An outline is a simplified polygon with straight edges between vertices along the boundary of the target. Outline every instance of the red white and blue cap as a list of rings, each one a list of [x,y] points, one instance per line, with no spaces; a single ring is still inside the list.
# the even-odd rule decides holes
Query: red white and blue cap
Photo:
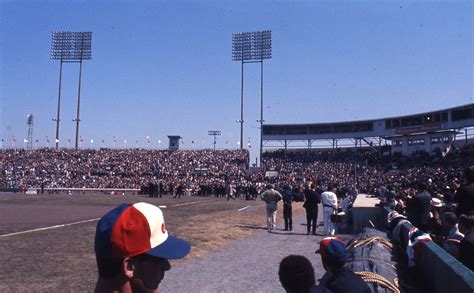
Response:
[[[320,243],[320,248],[315,252],[321,254],[322,258],[329,263],[336,264],[344,264],[347,260],[349,256],[345,243],[341,239],[337,237],[327,237],[322,239]]]
[[[101,218],[97,225],[95,239],[95,250],[96,256],[104,258],[120,258],[131,257],[146,253],[150,255],[166,259],[178,259],[182,258],[188,254],[190,250],[190,244],[186,241],[169,235],[166,227],[162,211],[157,207],[151,204],[141,202],[133,204],[123,204],[110,211]]]

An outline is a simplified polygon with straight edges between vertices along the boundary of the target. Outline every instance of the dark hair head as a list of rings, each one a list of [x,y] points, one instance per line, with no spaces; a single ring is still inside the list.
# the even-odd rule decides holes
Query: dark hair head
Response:
[[[467,230],[474,227],[474,212],[469,213],[471,214],[466,215],[464,214],[459,217],[458,222],[459,224],[463,225],[466,229]]]
[[[464,175],[466,179],[466,181],[470,182],[474,182],[474,166],[470,166],[470,167],[465,168],[464,173]]]
[[[420,190],[426,190],[426,183],[421,181],[419,181],[416,183],[416,187]]]
[[[444,221],[449,224],[454,225],[457,223],[458,219],[455,213],[449,211],[444,213]]]
[[[330,190],[334,190],[334,184],[333,183],[329,183],[327,186],[327,190],[332,191]]]
[[[282,260],[279,267],[279,272],[278,272],[280,281],[284,289],[289,293],[305,293],[310,292],[310,289],[315,286],[316,282],[313,267],[311,263],[306,257],[298,255],[289,255]]]

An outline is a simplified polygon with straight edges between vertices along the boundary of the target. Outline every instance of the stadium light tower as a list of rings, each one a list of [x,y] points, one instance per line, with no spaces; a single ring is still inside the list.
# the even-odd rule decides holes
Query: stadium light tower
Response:
[[[62,76],[62,66],[64,62],[71,63],[80,63],[79,80],[78,91],[77,114],[76,119],[72,120],[76,122],[76,135],[75,148],[77,149],[78,145],[80,114],[80,94],[81,88],[82,66],[82,61],[92,59],[92,52],[91,48],[92,38],[92,32],[67,32],[61,31],[52,33],[51,59],[56,60],[60,60],[60,69],[59,86],[58,101],[57,118],[52,120],[56,122],[56,150],[59,146],[59,135],[60,113],[61,84]]]
[[[209,130],[207,135],[214,136],[214,143],[213,141],[214,148],[214,152],[216,148],[216,137],[221,135],[221,131],[219,130]]]
[[[28,114],[27,117],[28,132],[26,149],[28,150],[32,150],[33,148],[33,114]]]
[[[243,115],[243,94],[244,72],[244,63],[261,63],[261,111],[260,120],[256,121],[260,123],[260,161],[261,163],[262,149],[263,145],[262,141],[263,121],[264,123],[263,114],[263,59],[271,59],[272,55],[272,43],[271,30],[264,30],[266,31],[245,32],[233,33],[232,44],[232,55],[233,61],[241,61],[241,117],[239,121],[241,125],[240,143],[240,148],[243,149],[243,122],[244,124]]]

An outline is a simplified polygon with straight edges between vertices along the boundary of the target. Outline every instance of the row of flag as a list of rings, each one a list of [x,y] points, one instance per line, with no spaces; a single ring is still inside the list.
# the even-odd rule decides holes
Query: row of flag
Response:
[[[60,139],[51,139],[51,141],[47,135],[44,140],[45,146],[48,146],[50,142],[59,143],[60,143]],[[12,136],[11,141],[12,148],[16,144],[17,140],[16,140],[15,136]],[[147,144],[152,144],[152,140],[151,140],[150,136],[146,136],[146,140]],[[118,141],[115,136],[112,139],[113,145],[115,145]],[[95,143],[96,142],[92,137],[89,141],[91,145]],[[82,135],[79,140],[80,144],[84,144],[84,138],[83,140]],[[25,138],[24,140],[23,138],[23,143],[25,144],[29,143],[29,140]],[[247,146],[248,148],[252,148],[251,147],[250,137]],[[124,139],[123,142],[125,146],[128,142],[128,139]],[[1,145],[2,147],[5,141],[3,137],[1,140]],[[36,139],[36,140],[30,142],[41,143],[40,142],[40,140]],[[71,140],[71,139],[67,139],[68,146],[72,141]],[[196,140],[191,140],[191,144],[196,144]],[[100,143],[105,144],[106,140],[102,139]],[[228,145],[229,141],[227,139],[224,144]],[[158,140],[158,144],[161,145],[162,141]],[[186,145],[183,139],[181,142],[184,145]],[[237,141],[237,145],[241,146],[240,145],[240,141]],[[136,140],[135,143],[138,144],[140,140]],[[206,144],[206,140],[201,143]]]

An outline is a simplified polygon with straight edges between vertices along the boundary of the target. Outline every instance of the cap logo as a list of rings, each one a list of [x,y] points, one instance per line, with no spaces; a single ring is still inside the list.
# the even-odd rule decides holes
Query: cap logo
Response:
[[[163,234],[166,232],[166,228],[164,223],[162,223],[161,230]]]

